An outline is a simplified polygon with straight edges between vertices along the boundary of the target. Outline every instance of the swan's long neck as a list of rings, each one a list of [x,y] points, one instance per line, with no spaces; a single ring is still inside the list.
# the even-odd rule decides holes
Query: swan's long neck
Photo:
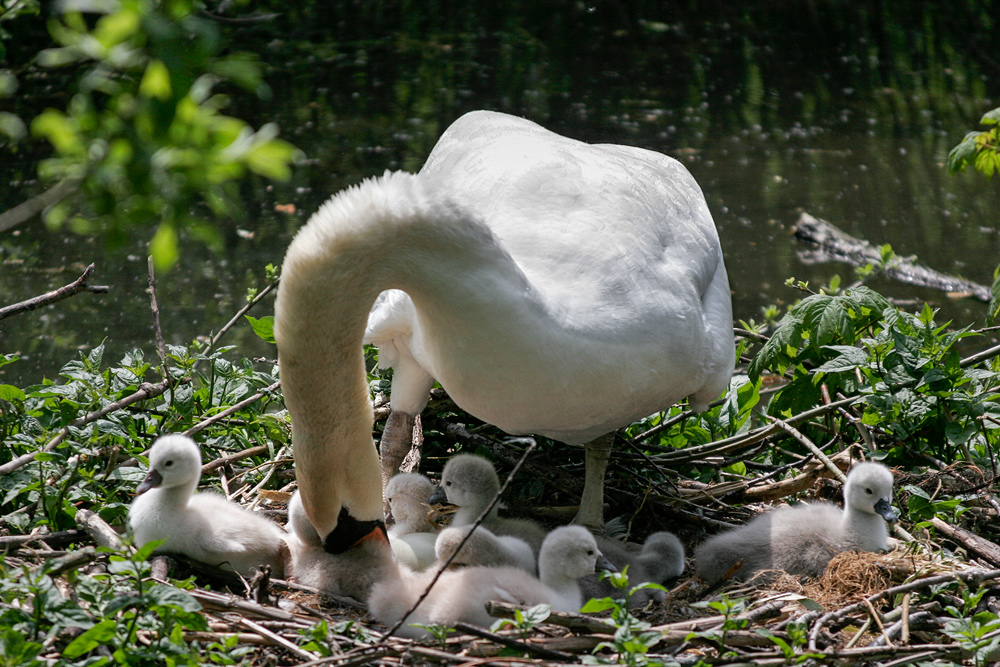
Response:
[[[449,308],[462,308],[464,303],[475,304],[475,290],[490,289],[483,281],[524,281],[512,260],[503,262],[503,252],[486,227],[451,206],[430,200],[417,176],[395,173],[367,181],[334,197],[315,214],[290,245],[284,261],[275,309],[275,330],[285,402],[292,418],[294,449],[298,481],[305,511],[331,551],[330,534],[346,517],[361,523],[382,521],[382,487],[378,457],[372,438],[373,413],[365,373],[362,342],[368,314],[378,293],[389,288],[405,289],[417,305],[445,301]],[[456,286],[453,276],[468,269],[467,277]],[[477,271],[485,262],[493,265],[491,272]],[[430,317],[447,317],[446,313],[430,310]]]

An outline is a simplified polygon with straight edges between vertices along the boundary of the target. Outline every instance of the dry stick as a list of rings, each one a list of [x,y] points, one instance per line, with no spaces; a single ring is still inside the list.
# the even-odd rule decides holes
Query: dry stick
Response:
[[[36,196],[0,214],[0,232],[6,231],[30,219],[47,208],[61,201],[71,194],[79,187],[80,179],[66,179],[58,183]]]
[[[535,449],[537,442],[532,438],[527,437],[513,439],[507,442],[518,442],[527,443],[526,449],[490,503],[482,512],[451,555],[440,567],[435,575],[417,601],[387,633],[377,644],[383,643],[401,627],[407,619],[426,598],[444,572],[476,530],[498,503],[501,496],[521,467],[528,456]]]
[[[92,263],[86,268],[81,276],[71,283],[55,290],[24,301],[0,308],[0,320],[18,314],[29,311],[60,301],[83,291],[88,291],[92,293],[107,293],[110,289],[106,286],[91,286],[86,283],[96,264]]]
[[[234,326],[239,322],[240,318],[244,315],[269,293],[277,287],[279,281],[275,280],[262,290],[251,300],[244,305],[211,339],[209,343],[209,350],[213,349],[222,337]],[[195,362],[196,367],[198,362]]]
[[[95,513],[82,507],[76,511],[75,520],[79,528],[88,532],[97,545],[117,550],[121,550],[124,546],[118,534],[111,526]]]
[[[230,416],[236,412],[268,395],[280,386],[280,380],[273,383],[261,391],[226,409],[194,425],[185,431],[183,435],[192,436],[207,427]]]
[[[864,602],[867,608],[871,618],[875,623],[879,629],[886,643],[886,645],[892,647],[893,645],[892,641],[886,633],[886,630],[879,614],[869,599],[863,599],[862,602]]]
[[[394,651],[389,646],[374,646],[356,649],[343,655],[331,656],[314,660],[305,663],[301,663],[296,667],[316,667],[336,665],[339,667],[351,667],[354,665],[367,664]],[[469,659],[466,656],[459,659],[464,662]]]
[[[148,270],[148,280],[150,296],[150,301],[156,344],[157,351],[161,361],[162,369],[161,373],[165,381],[169,379],[165,346],[160,321],[160,314],[156,294],[156,278],[153,257],[149,256],[147,260]]]
[[[826,454],[806,436],[789,424],[779,418],[768,415],[763,415],[769,420],[776,424],[815,454],[826,466],[842,483],[846,483],[846,476]]]
[[[310,661],[316,661],[317,655],[299,647],[299,646],[278,634],[247,618],[240,618],[240,623],[250,629],[279,646],[303,659]]]
[[[869,603],[873,603],[881,599],[887,598],[943,583],[948,583],[958,580],[975,583],[977,586],[988,580],[1000,578],[1000,570],[975,570],[950,573],[921,579],[884,590],[865,599]],[[865,607],[866,602],[859,602],[835,611],[826,613],[819,617],[810,632],[808,650],[816,651],[818,638],[823,626],[832,621],[836,621]]]
[[[569,663],[577,662],[577,656],[567,653],[537,646],[502,636],[470,624],[463,622],[455,622],[455,629],[471,635],[480,637],[510,648],[530,653],[544,659],[563,661]]]
[[[40,452],[49,452],[55,449],[68,434],[71,427],[78,427],[92,422],[105,416],[110,413],[128,406],[139,401],[161,395],[169,388],[169,384],[166,380],[156,384],[142,384],[139,390],[125,398],[109,404],[100,410],[90,413],[83,417],[73,421],[69,426],[63,428],[60,433],[42,448]],[[33,461],[38,452],[30,452],[0,466],[0,476],[8,474]]]

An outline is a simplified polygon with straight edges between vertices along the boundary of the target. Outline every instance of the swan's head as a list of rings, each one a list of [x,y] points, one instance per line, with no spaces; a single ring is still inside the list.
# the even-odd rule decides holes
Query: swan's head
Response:
[[[479,456],[466,454],[461,454],[451,458],[445,466],[442,473],[441,485],[429,501],[434,504],[446,501],[460,507],[482,505],[484,501],[488,502],[500,489],[499,479],[491,462]]]
[[[201,450],[191,438],[180,434],[171,434],[159,438],[152,446],[149,456],[149,472],[137,489],[137,495],[154,488],[169,488],[186,485],[196,486],[201,474]]]
[[[386,499],[389,505],[390,512],[395,521],[405,524],[413,524],[425,520],[427,512],[429,501],[435,490],[433,483],[422,475],[414,473],[400,473],[390,479],[385,488]]]
[[[895,523],[898,518],[891,505],[892,500],[893,474],[886,466],[873,462],[863,462],[855,465],[849,472],[844,489],[845,508],[849,507],[862,512],[880,515],[889,523]]]
[[[618,572],[617,568],[605,558],[599,549],[592,534],[583,526],[571,525],[557,528],[549,533],[542,545],[539,555],[539,569],[557,573],[568,578],[575,579],[604,570]]]

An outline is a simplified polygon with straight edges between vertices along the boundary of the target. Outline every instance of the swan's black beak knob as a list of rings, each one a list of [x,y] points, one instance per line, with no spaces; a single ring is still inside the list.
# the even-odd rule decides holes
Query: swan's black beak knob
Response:
[[[898,516],[887,500],[883,498],[876,503],[874,507],[875,512],[884,518],[888,523],[893,524],[898,521]]]

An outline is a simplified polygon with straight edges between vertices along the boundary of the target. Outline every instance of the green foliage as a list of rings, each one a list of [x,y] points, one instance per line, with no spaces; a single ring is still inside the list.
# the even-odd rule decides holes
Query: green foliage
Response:
[[[979,122],[984,125],[993,126],[986,130],[969,132],[958,145],[951,150],[948,156],[948,168],[953,173],[964,170],[968,164],[973,164],[978,171],[988,178],[992,178],[993,174],[1000,169],[1000,107],[987,112]]]
[[[737,617],[745,611],[746,603],[745,598],[730,598],[727,593],[722,595],[719,601],[702,601],[692,603],[691,607],[710,609],[723,616],[724,620],[721,627],[717,630],[689,633],[688,638],[698,637],[711,640],[724,649],[728,635],[731,631],[744,629],[749,625],[749,621]],[[731,652],[724,652],[723,657],[731,654]]]
[[[51,227],[67,226],[80,233],[100,233],[111,246],[123,244],[135,228],[156,227],[149,244],[158,269],[167,269],[177,261],[182,232],[216,247],[221,243],[211,217],[230,217],[240,214],[237,183],[250,172],[274,180],[287,180],[297,150],[277,137],[277,127],[268,124],[255,131],[242,121],[221,113],[229,100],[211,91],[222,80],[259,93],[264,90],[257,63],[245,54],[220,55],[223,47],[215,25],[197,16],[203,4],[192,0],[110,0],[99,3],[64,3],[62,15],[50,22],[50,32],[58,46],[40,53],[38,62],[51,67],[75,65],[83,72],[66,110],[47,109],[31,122],[31,131],[51,144],[55,154],[40,165],[39,172],[44,179],[75,185],[68,197],[45,212],[45,221]]]
[[[953,639],[964,649],[972,654],[973,664],[978,667],[986,663],[988,655],[1000,646],[1000,618],[993,612],[980,612],[969,617],[950,620],[945,623],[944,633]]]
[[[254,332],[258,337],[267,342],[273,344],[275,343],[274,330],[274,317],[272,316],[257,318],[247,315],[245,317],[250,324]]]
[[[507,626],[511,626],[519,632],[522,638],[527,638],[531,631],[538,625],[544,622],[549,616],[551,612],[551,606],[546,604],[538,604],[524,611],[515,608],[513,619],[500,619],[493,623],[490,629],[494,632],[502,629]]]
[[[594,649],[595,653],[606,648],[617,654],[617,664],[633,666],[658,666],[664,664],[657,660],[650,660],[647,654],[663,635],[659,632],[650,630],[651,624],[640,620],[630,613],[627,600],[637,591],[645,589],[665,590],[661,585],[649,583],[640,584],[630,588],[627,569],[622,572],[602,572],[601,579],[607,579],[618,592],[618,596],[589,600],[581,609],[581,613],[597,613],[611,610],[611,622],[617,627],[611,641],[602,642]],[[592,656],[584,664],[604,664],[607,662],[598,656]]]

